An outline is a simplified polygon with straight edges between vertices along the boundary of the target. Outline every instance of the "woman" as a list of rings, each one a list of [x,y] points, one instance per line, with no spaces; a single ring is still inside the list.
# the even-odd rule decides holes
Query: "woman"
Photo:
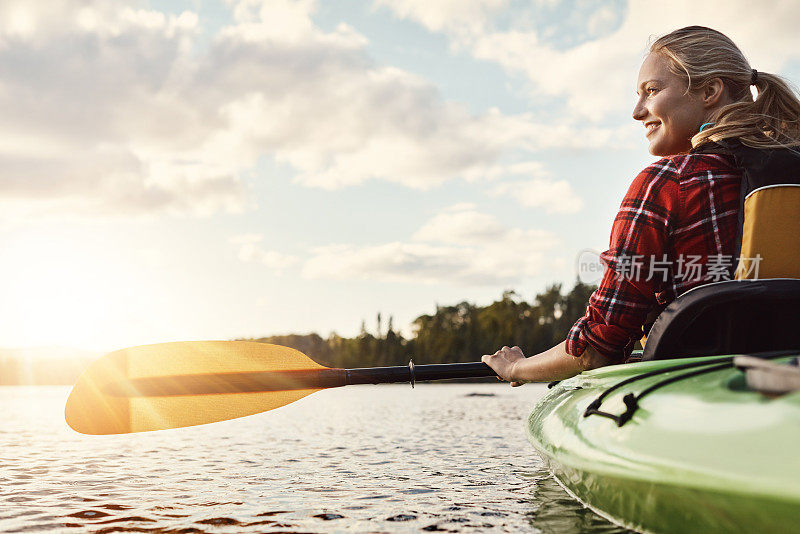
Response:
[[[735,44],[722,33],[704,27],[694,26],[676,30],[654,41],[640,69],[633,118],[643,124],[651,155],[664,157],[643,170],[631,184],[613,224],[609,250],[600,255],[607,268],[599,286],[590,299],[586,315],[575,323],[565,341],[538,355],[526,359],[519,347],[505,347],[481,358],[514,387],[530,381],[561,380],[595,367],[624,362],[642,333],[647,317],[693,287],[730,276],[738,253],[737,236],[741,175],[737,150],[770,149],[800,146],[800,102],[786,83],[777,76],[753,70]],[[758,95],[754,101],[750,87],[755,87]]]

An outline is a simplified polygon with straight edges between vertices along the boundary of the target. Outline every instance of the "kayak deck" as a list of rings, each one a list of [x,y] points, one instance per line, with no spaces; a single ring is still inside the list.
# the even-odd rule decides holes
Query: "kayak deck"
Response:
[[[583,416],[590,403],[616,383],[652,371],[665,370],[662,374],[635,381],[609,393],[602,403],[602,411],[617,414],[625,413],[624,395],[638,393],[662,381],[688,372],[668,369],[694,362],[710,362],[713,357],[624,364],[591,371],[561,382],[538,404],[528,420],[529,440],[544,458],[557,480],[578,499],[612,521],[640,531],[665,532],[740,532],[792,530],[800,519],[800,458],[794,445],[800,442],[800,392],[771,399],[746,389],[741,371],[731,367],[671,382],[641,399],[631,420],[620,427],[614,420],[596,415]]]

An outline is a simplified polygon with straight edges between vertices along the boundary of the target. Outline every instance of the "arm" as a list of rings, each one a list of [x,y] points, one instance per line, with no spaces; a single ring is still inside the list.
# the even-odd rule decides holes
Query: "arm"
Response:
[[[665,158],[647,167],[635,178],[622,202],[612,228],[609,249],[601,254],[601,260],[607,267],[598,288],[590,297],[586,315],[576,322],[567,334],[565,349],[568,354],[579,357],[590,347],[615,363],[621,363],[629,356],[635,341],[642,337],[642,327],[653,308],[674,298],[672,274],[675,264],[672,230],[680,224],[682,200],[679,184],[680,172],[672,160]]]
[[[493,354],[482,356],[482,361],[491,367],[503,380],[510,381],[512,386],[518,386],[526,382],[544,382],[566,379],[586,370],[592,369],[613,363],[610,359],[602,355],[589,345],[581,357],[574,357],[565,351],[565,341],[548,350],[527,359],[518,347],[504,347]]]
[[[651,275],[648,268],[654,259],[662,259],[668,250],[670,226],[679,208],[678,171],[670,159],[665,158],[649,166],[636,177],[624,198],[613,226],[609,249],[601,256],[607,268],[599,287],[591,296],[586,315],[577,321],[570,331],[565,342],[527,359],[518,347],[504,347],[492,355],[483,355],[482,360],[495,370],[500,377],[517,385],[529,381],[548,381],[565,379],[587,370],[624,361],[632,348],[635,340],[641,337],[641,328],[649,311],[657,302],[656,294],[668,283]],[[642,271],[623,276],[624,270],[620,268],[624,259],[636,257],[642,260]]]

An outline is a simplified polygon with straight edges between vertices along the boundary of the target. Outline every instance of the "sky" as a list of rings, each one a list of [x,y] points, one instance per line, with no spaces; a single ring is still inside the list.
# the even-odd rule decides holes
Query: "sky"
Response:
[[[604,250],[618,204],[634,175],[651,161],[642,126],[631,119],[638,70],[650,38],[689,24],[709,25],[731,36],[756,69],[800,80],[800,2],[641,2],[574,0],[131,0],[5,0],[0,3],[0,347],[62,346],[101,350],[178,340],[226,339],[286,333],[357,334],[364,319],[373,332],[378,311],[408,336],[415,317],[464,300],[485,306],[510,288],[529,301],[553,282],[571,287],[576,277],[576,259],[583,250]]]

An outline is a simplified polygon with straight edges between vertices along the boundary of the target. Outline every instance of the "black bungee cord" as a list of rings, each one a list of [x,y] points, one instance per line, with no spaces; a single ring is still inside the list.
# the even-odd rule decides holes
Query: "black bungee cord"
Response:
[[[584,412],[583,416],[596,415],[614,420],[620,428],[631,419],[639,406],[639,401],[645,396],[660,388],[676,382],[704,374],[732,367],[735,356],[727,356],[722,358],[718,358],[678,365],[648,372],[623,380],[607,389],[591,402]],[[674,371],[699,368],[703,368],[664,379],[655,383],[642,391],[638,395],[632,392],[625,395],[622,400],[627,408],[622,414],[614,414],[600,410],[601,404],[610,393],[628,384],[644,379]],[[770,360],[797,354],[798,350],[784,350],[747,354],[751,356]]]

